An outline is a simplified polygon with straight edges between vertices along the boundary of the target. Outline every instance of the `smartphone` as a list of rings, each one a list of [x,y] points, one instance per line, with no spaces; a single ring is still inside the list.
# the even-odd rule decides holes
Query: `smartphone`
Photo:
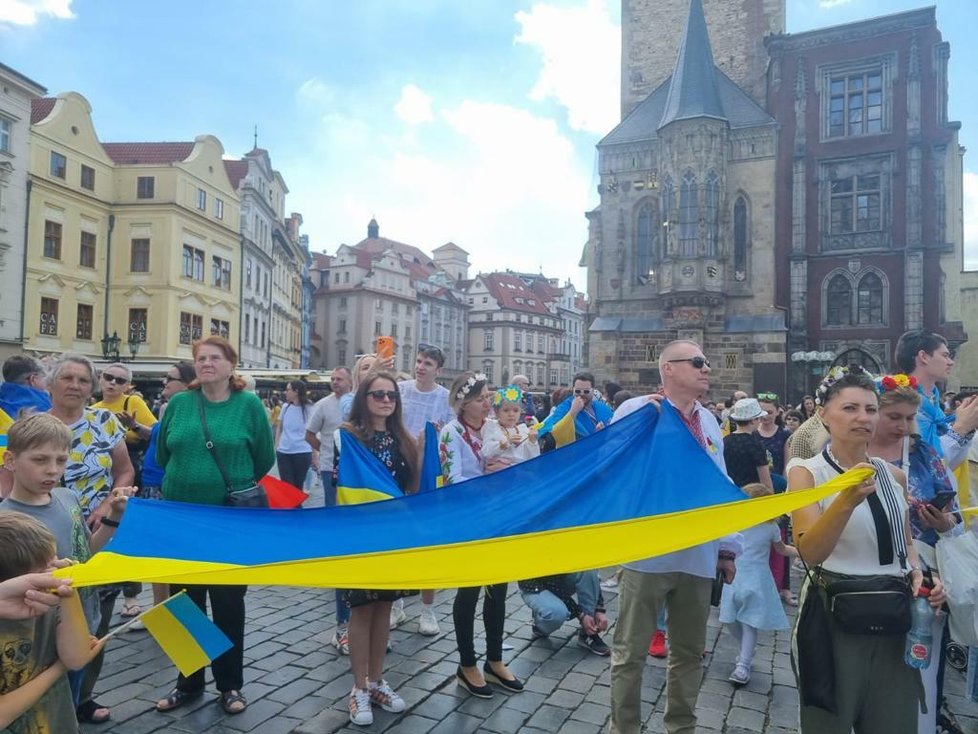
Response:
[[[394,341],[392,336],[378,336],[376,340],[376,344],[375,351],[379,362],[383,362],[393,357],[394,355]]]
[[[718,570],[711,589],[711,596],[710,605],[718,608],[721,602],[724,583],[725,583],[725,576],[723,570]]]
[[[942,491],[935,494],[935,496],[926,503],[940,510],[944,510],[949,506],[956,496],[956,492],[952,491]]]

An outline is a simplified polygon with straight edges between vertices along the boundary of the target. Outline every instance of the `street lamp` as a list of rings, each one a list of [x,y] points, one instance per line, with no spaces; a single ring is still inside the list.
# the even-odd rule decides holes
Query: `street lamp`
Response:
[[[810,377],[814,375],[821,377],[824,372],[825,366],[830,364],[835,360],[836,356],[834,352],[830,351],[796,351],[791,354],[791,361],[796,364],[801,366],[805,376],[802,382],[802,389],[805,394],[810,394]]]
[[[109,361],[119,361],[120,355],[120,350],[121,339],[115,331],[110,337],[106,331],[101,341],[102,355],[104,360]]]
[[[134,321],[129,324],[129,337],[127,346],[131,355],[131,360],[135,361],[136,357],[141,346],[146,340],[145,322]]]
[[[130,335],[128,346],[131,356],[131,360],[135,361],[138,352],[140,347],[143,342],[138,336],[134,335]]]

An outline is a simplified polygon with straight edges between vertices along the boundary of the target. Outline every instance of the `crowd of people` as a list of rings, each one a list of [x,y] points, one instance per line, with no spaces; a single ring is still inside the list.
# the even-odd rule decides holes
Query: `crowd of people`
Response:
[[[602,582],[597,570],[514,581],[532,616],[532,640],[545,639],[574,620],[577,646],[610,660],[612,733],[642,731],[642,685],[647,656],[668,657],[664,725],[670,734],[694,733],[711,604],[739,652],[728,678],[733,687],[749,684],[759,633],[789,628],[786,606],[802,605],[792,635],[792,658],[800,689],[800,728],[805,734],[954,731],[953,718],[942,704],[947,599],[932,552],[941,539],[968,531],[958,498],[978,420],[978,395],[939,393],[954,363],[945,339],[929,331],[905,333],[895,349],[896,374],[872,376],[856,365],[834,367],[797,406],[785,405],[775,392],[736,392],[722,403],[709,400],[711,365],[700,344],[680,339],[661,348],[658,391],[637,396],[582,371],[541,405],[521,374],[493,391],[485,374],[466,372],[447,388],[437,382],[445,357],[437,345],[419,345],[412,377],[392,372],[393,358],[369,354],[332,370],[329,396],[313,401],[304,382],[290,382],[273,411],[236,375],[237,353],[228,341],[214,335],[193,344],[193,361],[172,364],[153,408],[134,391],[129,366],[111,363],[100,372],[84,355],[64,354],[48,366],[25,354],[5,361],[0,393],[0,451],[4,451],[0,487],[0,643],[26,651],[15,661],[1,660],[0,729],[18,721],[39,731],[73,732],[77,722],[108,722],[112,711],[94,698],[109,625],[121,595],[121,617],[139,617],[138,582],[77,591],[48,575],[53,568],[89,559],[120,526],[129,497],[213,505],[234,504],[276,465],[282,480],[301,488],[314,472],[328,507],[347,501],[336,489],[346,442],[356,441],[384,466],[404,495],[418,491],[427,423],[436,425],[442,491],[469,479],[500,471],[600,431],[651,402],[659,411],[674,411],[702,451],[749,499],[815,487],[852,468],[869,469],[869,479],[785,517],[669,554],[629,561]],[[419,635],[440,635],[434,589],[372,590],[336,589],[336,623],[331,645],[350,659],[349,717],[353,725],[371,725],[374,707],[401,713],[407,705],[384,675],[391,630],[407,621],[403,600],[420,594]],[[451,618],[457,650],[456,684],[475,698],[520,694],[525,686],[503,659],[508,583],[456,589]],[[153,585],[154,603],[183,588],[233,643],[211,666],[221,708],[231,716],[247,710],[243,665],[247,586]],[[852,584],[869,593],[924,597],[937,614],[935,654],[923,670],[904,663],[906,622],[890,608],[861,608],[870,632],[835,611]],[[172,690],[155,704],[159,712],[181,708],[204,694],[204,670],[177,677]],[[485,650],[476,650],[475,622],[481,596]],[[609,621],[604,595],[614,589],[618,597],[617,619]],[[791,588],[791,564],[804,571],[797,595]]]

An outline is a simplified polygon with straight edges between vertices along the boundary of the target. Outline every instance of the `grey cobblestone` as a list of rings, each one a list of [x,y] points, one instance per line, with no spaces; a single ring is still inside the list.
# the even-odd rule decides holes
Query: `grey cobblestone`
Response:
[[[406,602],[407,622],[390,634],[394,649],[388,656],[385,676],[404,698],[408,711],[397,715],[377,710],[372,728],[350,726],[346,702],[352,683],[348,657],[339,656],[329,643],[334,628],[333,590],[253,587],[248,594],[244,692],[250,703],[246,713],[229,717],[220,708],[209,673],[207,695],[183,709],[165,714],[153,710],[154,702],[172,689],[177,673],[146,632],[125,632],[110,643],[97,698],[112,708],[112,722],[102,726],[82,725],[83,734],[241,734],[248,731],[263,734],[333,734],[369,731],[396,734],[465,734],[478,731],[493,734],[599,734],[610,717],[609,661],[576,646],[576,628],[570,623],[545,640],[530,641],[528,611],[511,583],[508,611],[505,659],[527,687],[519,694],[496,693],[491,700],[474,699],[455,684],[456,651],[451,622],[452,591],[439,591],[435,608],[443,632],[429,639],[415,633],[420,603],[416,597]],[[737,690],[727,681],[736,653],[735,644],[721,630],[713,613],[708,631],[703,681],[697,709],[701,734],[797,734],[798,696],[790,666],[787,633],[762,634],[749,685]],[[648,658],[642,692],[643,715],[650,734],[663,733],[665,661]],[[978,705],[965,699],[963,674],[949,669],[946,676],[949,701],[966,731],[978,731]],[[617,609],[616,595],[606,592],[612,623]],[[145,607],[151,602],[148,589],[141,599]]]

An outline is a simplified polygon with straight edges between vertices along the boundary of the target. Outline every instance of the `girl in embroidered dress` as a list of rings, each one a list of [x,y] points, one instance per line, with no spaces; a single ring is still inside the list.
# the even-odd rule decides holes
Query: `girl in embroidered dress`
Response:
[[[358,725],[369,725],[373,723],[372,705],[377,705],[387,711],[398,713],[405,710],[405,702],[382,677],[388,642],[390,610],[394,600],[417,592],[355,589],[343,591],[344,601],[351,611],[348,630],[351,667],[354,677],[354,685],[349,698],[350,721]],[[401,401],[394,375],[387,371],[371,372],[363,377],[354,398],[348,421],[343,427],[383,463],[405,495],[416,492],[418,487],[420,459],[418,445],[403,426]],[[340,447],[339,462],[343,460],[342,447]]]
[[[523,393],[520,387],[511,384],[496,391],[493,400],[495,419],[487,420],[484,430],[483,454],[486,460],[501,457],[510,460],[513,465],[540,455],[540,447],[538,442],[536,425],[529,427],[521,421],[523,401]]]
[[[460,660],[456,681],[471,694],[481,698],[492,698],[493,692],[487,680],[511,692],[522,691],[523,685],[502,661],[502,649],[507,583],[486,586],[483,605],[483,618],[486,636],[486,662],[481,671],[477,666],[474,644],[474,618],[481,587],[459,588],[453,607],[453,619]],[[439,450],[444,486],[454,484],[508,467],[511,461],[500,456],[487,460],[483,453],[485,427],[490,407],[487,375],[467,372],[457,377],[450,390],[449,399],[457,417],[442,428],[439,437]]]

